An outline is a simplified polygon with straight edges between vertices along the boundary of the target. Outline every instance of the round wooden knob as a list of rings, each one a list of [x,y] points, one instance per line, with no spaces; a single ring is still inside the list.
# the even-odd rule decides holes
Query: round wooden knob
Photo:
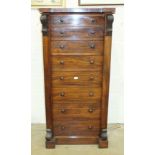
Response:
[[[93,129],[93,126],[89,125],[88,128],[89,129]]]
[[[90,64],[94,64],[94,60],[90,60]]]
[[[95,48],[95,44],[90,44],[90,48],[94,49]]]
[[[92,113],[93,112],[93,108],[89,108],[88,111],[88,112]]]
[[[66,93],[62,92],[61,91],[60,96],[64,97],[62,96],[65,96],[65,94]]]
[[[63,107],[61,110],[61,113],[65,113],[66,111]]]
[[[65,33],[62,31],[60,31],[60,34],[63,35]]]
[[[94,96],[94,93],[93,92],[89,92],[89,96]]]
[[[92,76],[91,75],[90,80],[94,80],[94,77]]]
[[[91,20],[92,23],[96,23],[96,20],[94,19]]]
[[[94,31],[89,32],[92,34],[93,34],[97,33]]]
[[[61,48],[59,49],[64,49],[65,46],[63,45],[58,46]]]
[[[64,63],[63,59],[62,61],[61,59],[60,64],[63,65]]]
[[[61,130],[64,130],[66,128],[63,126],[61,126]]]
[[[60,23],[63,23],[64,21],[61,17],[60,19]]]
[[[61,75],[60,80],[64,80],[64,77],[62,76]]]

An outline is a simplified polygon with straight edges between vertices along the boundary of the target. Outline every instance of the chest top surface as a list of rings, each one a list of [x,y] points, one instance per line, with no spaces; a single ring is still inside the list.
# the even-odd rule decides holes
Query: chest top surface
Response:
[[[47,8],[41,8],[38,10],[42,13],[109,13],[114,14],[115,12],[115,8],[57,8],[53,9]]]

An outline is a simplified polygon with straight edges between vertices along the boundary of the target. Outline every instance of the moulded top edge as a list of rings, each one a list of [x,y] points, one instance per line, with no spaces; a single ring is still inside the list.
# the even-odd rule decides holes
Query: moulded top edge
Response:
[[[114,14],[115,12],[115,8],[41,8],[38,10],[42,13],[110,13]]]

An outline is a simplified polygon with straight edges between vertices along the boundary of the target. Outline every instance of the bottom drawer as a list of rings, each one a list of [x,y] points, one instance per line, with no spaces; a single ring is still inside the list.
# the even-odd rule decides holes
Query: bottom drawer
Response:
[[[99,131],[100,127],[99,121],[92,121],[94,120],[88,121],[67,121],[63,120],[65,121],[54,121],[54,135],[57,136],[97,136],[99,135]]]

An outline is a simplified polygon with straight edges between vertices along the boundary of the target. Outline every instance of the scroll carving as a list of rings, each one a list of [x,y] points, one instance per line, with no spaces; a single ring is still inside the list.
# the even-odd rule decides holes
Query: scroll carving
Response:
[[[42,14],[40,18],[40,20],[42,24],[42,32],[44,36],[48,35],[48,15],[46,14]]]
[[[106,21],[107,19],[106,24],[107,22],[106,27],[106,36],[112,36],[112,26],[114,19],[113,15],[111,14],[109,14],[108,16],[107,14]]]

